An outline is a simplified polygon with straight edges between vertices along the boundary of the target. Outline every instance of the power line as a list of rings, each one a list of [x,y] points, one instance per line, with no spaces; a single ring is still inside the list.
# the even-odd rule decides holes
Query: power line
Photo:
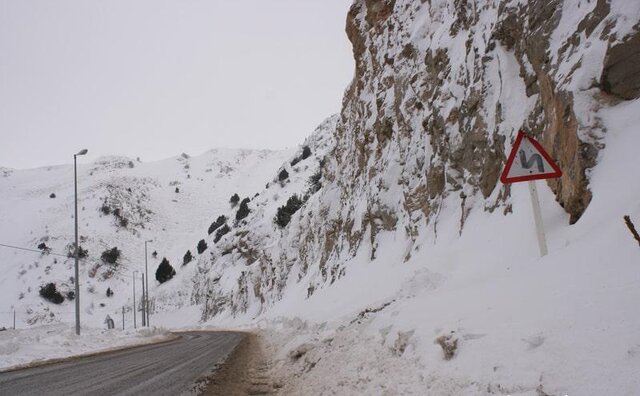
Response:
[[[68,257],[67,255],[56,253],[46,250],[39,250],[21,247],[3,244],[0,243],[0,247],[4,247],[9,248],[26,251],[35,252],[43,254],[47,254],[56,256],[65,257],[69,258]]]

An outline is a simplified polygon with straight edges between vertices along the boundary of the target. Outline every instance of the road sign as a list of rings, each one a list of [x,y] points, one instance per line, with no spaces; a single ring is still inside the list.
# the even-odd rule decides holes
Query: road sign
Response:
[[[501,182],[505,184],[542,179],[557,178],[563,175],[559,167],[541,145],[541,144],[521,131],[519,131],[512,149],[510,153],[504,170],[500,178]]]
[[[501,182],[505,184],[528,181],[539,248],[541,256],[545,256],[548,252],[537,189],[535,184],[535,180],[542,179],[557,178],[562,176],[562,172],[558,166],[544,149],[539,142],[525,134],[522,130],[520,130],[508,158],[505,168],[500,177]]]

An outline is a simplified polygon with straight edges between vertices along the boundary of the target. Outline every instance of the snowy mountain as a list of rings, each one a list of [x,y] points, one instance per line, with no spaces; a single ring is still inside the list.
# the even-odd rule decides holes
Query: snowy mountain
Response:
[[[114,157],[81,167],[82,243],[93,259],[84,261],[83,277],[90,276],[87,287],[116,283],[116,299],[91,297],[83,308],[97,320],[127,302],[130,272],[141,267],[144,239],[155,239],[153,269],[165,255],[178,272],[172,280],[151,288],[155,323],[168,326],[260,327],[282,394],[584,395],[637,394],[640,389],[640,320],[635,302],[640,298],[640,249],[622,219],[627,214],[640,227],[640,181],[632,171],[640,139],[633,128],[640,123],[640,73],[637,58],[640,48],[640,3],[627,1],[571,1],[355,0],[346,20],[356,62],[355,78],[346,91],[340,115],[329,118],[294,152],[217,152],[194,158],[180,157],[149,165]],[[70,167],[24,171],[0,170],[2,238],[26,247],[45,242],[53,251],[64,252],[72,236]],[[561,179],[537,182],[550,254],[539,257],[528,189],[524,183],[504,185],[498,179],[519,129],[538,139],[563,170]],[[35,309],[29,320],[46,321],[41,312],[64,315],[38,297],[36,287],[54,274],[62,288],[68,288],[71,259],[52,264],[53,256],[33,257],[29,253],[0,251],[4,271],[0,286],[11,288],[9,304]],[[93,255],[115,246],[123,247],[123,267],[113,273]],[[189,248],[195,259],[182,267],[180,261]],[[207,246],[199,255],[195,248],[201,239]],[[237,205],[228,203],[234,191],[239,194]]]
[[[106,315],[116,316],[124,305],[131,311],[133,271],[137,271],[137,301],[141,299],[141,275],[144,269],[144,241],[149,239],[149,283],[152,290],[156,288],[155,271],[163,257],[167,257],[175,269],[180,272],[184,252],[190,249],[196,257],[196,244],[214,220],[213,215],[228,208],[230,195],[252,196],[290,153],[286,151],[225,150],[212,150],[196,158],[185,154],[162,161],[146,163],[124,157],[105,157],[88,164],[78,164],[80,246],[88,252],[80,264],[82,319],[84,324],[101,326]],[[10,327],[14,308],[17,312],[18,325],[74,320],[74,305],[70,299],[58,305],[44,301],[39,294],[40,287],[52,281],[64,297],[73,289],[73,259],[66,256],[73,251],[74,226],[73,215],[73,167],[67,165],[26,170],[2,170],[0,181],[0,240],[5,244],[38,250],[40,245],[42,254],[6,248],[0,249],[0,286],[3,298],[0,308],[2,325]],[[102,259],[102,254],[115,247],[122,253],[114,264]],[[106,297],[108,287],[115,295]]]

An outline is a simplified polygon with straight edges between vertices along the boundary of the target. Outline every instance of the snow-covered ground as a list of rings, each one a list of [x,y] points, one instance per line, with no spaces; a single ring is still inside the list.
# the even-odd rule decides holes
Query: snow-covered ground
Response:
[[[640,321],[636,302],[640,300],[640,248],[623,222],[623,215],[630,215],[640,229],[640,180],[630,171],[640,139],[631,126],[640,124],[640,100],[602,112],[609,129],[599,163],[591,176],[593,201],[579,222],[569,226],[568,218],[544,182],[537,181],[550,254],[540,259],[527,183],[513,185],[513,213],[509,215],[472,211],[462,236],[458,236],[458,208],[445,208],[437,239],[426,239],[408,262],[403,262],[404,249],[399,249],[400,234],[389,233],[378,249],[379,255],[373,262],[364,253],[350,261],[346,276],[305,299],[306,291],[290,291],[266,313],[258,316],[218,317],[206,323],[212,326],[261,328],[268,355],[272,356],[272,374],[283,383],[282,394],[396,395],[400,394],[459,395],[637,395],[640,390]],[[451,360],[444,359],[443,348],[435,341],[442,336],[450,336],[458,345]]]
[[[123,331],[119,329],[108,330],[92,328],[83,329],[81,336],[75,335],[75,326],[60,323],[51,325],[35,326],[24,329],[8,329],[0,332],[0,371],[13,368],[74,356],[117,349],[133,345],[139,345],[159,342],[171,339],[171,335],[167,330],[160,328],[140,329],[136,330],[130,329]]]

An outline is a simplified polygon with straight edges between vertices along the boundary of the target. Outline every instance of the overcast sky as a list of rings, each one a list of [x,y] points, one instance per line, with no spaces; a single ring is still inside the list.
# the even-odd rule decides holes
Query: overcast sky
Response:
[[[89,149],[88,161],[107,154],[121,154],[147,161],[165,158],[185,152],[196,155],[215,147],[280,148],[297,146],[327,116],[339,111],[344,90],[354,74],[351,47],[343,30],[350,0],[0,0],[0,166],[24,168],[72,162],[72,154],[83,147]]]

